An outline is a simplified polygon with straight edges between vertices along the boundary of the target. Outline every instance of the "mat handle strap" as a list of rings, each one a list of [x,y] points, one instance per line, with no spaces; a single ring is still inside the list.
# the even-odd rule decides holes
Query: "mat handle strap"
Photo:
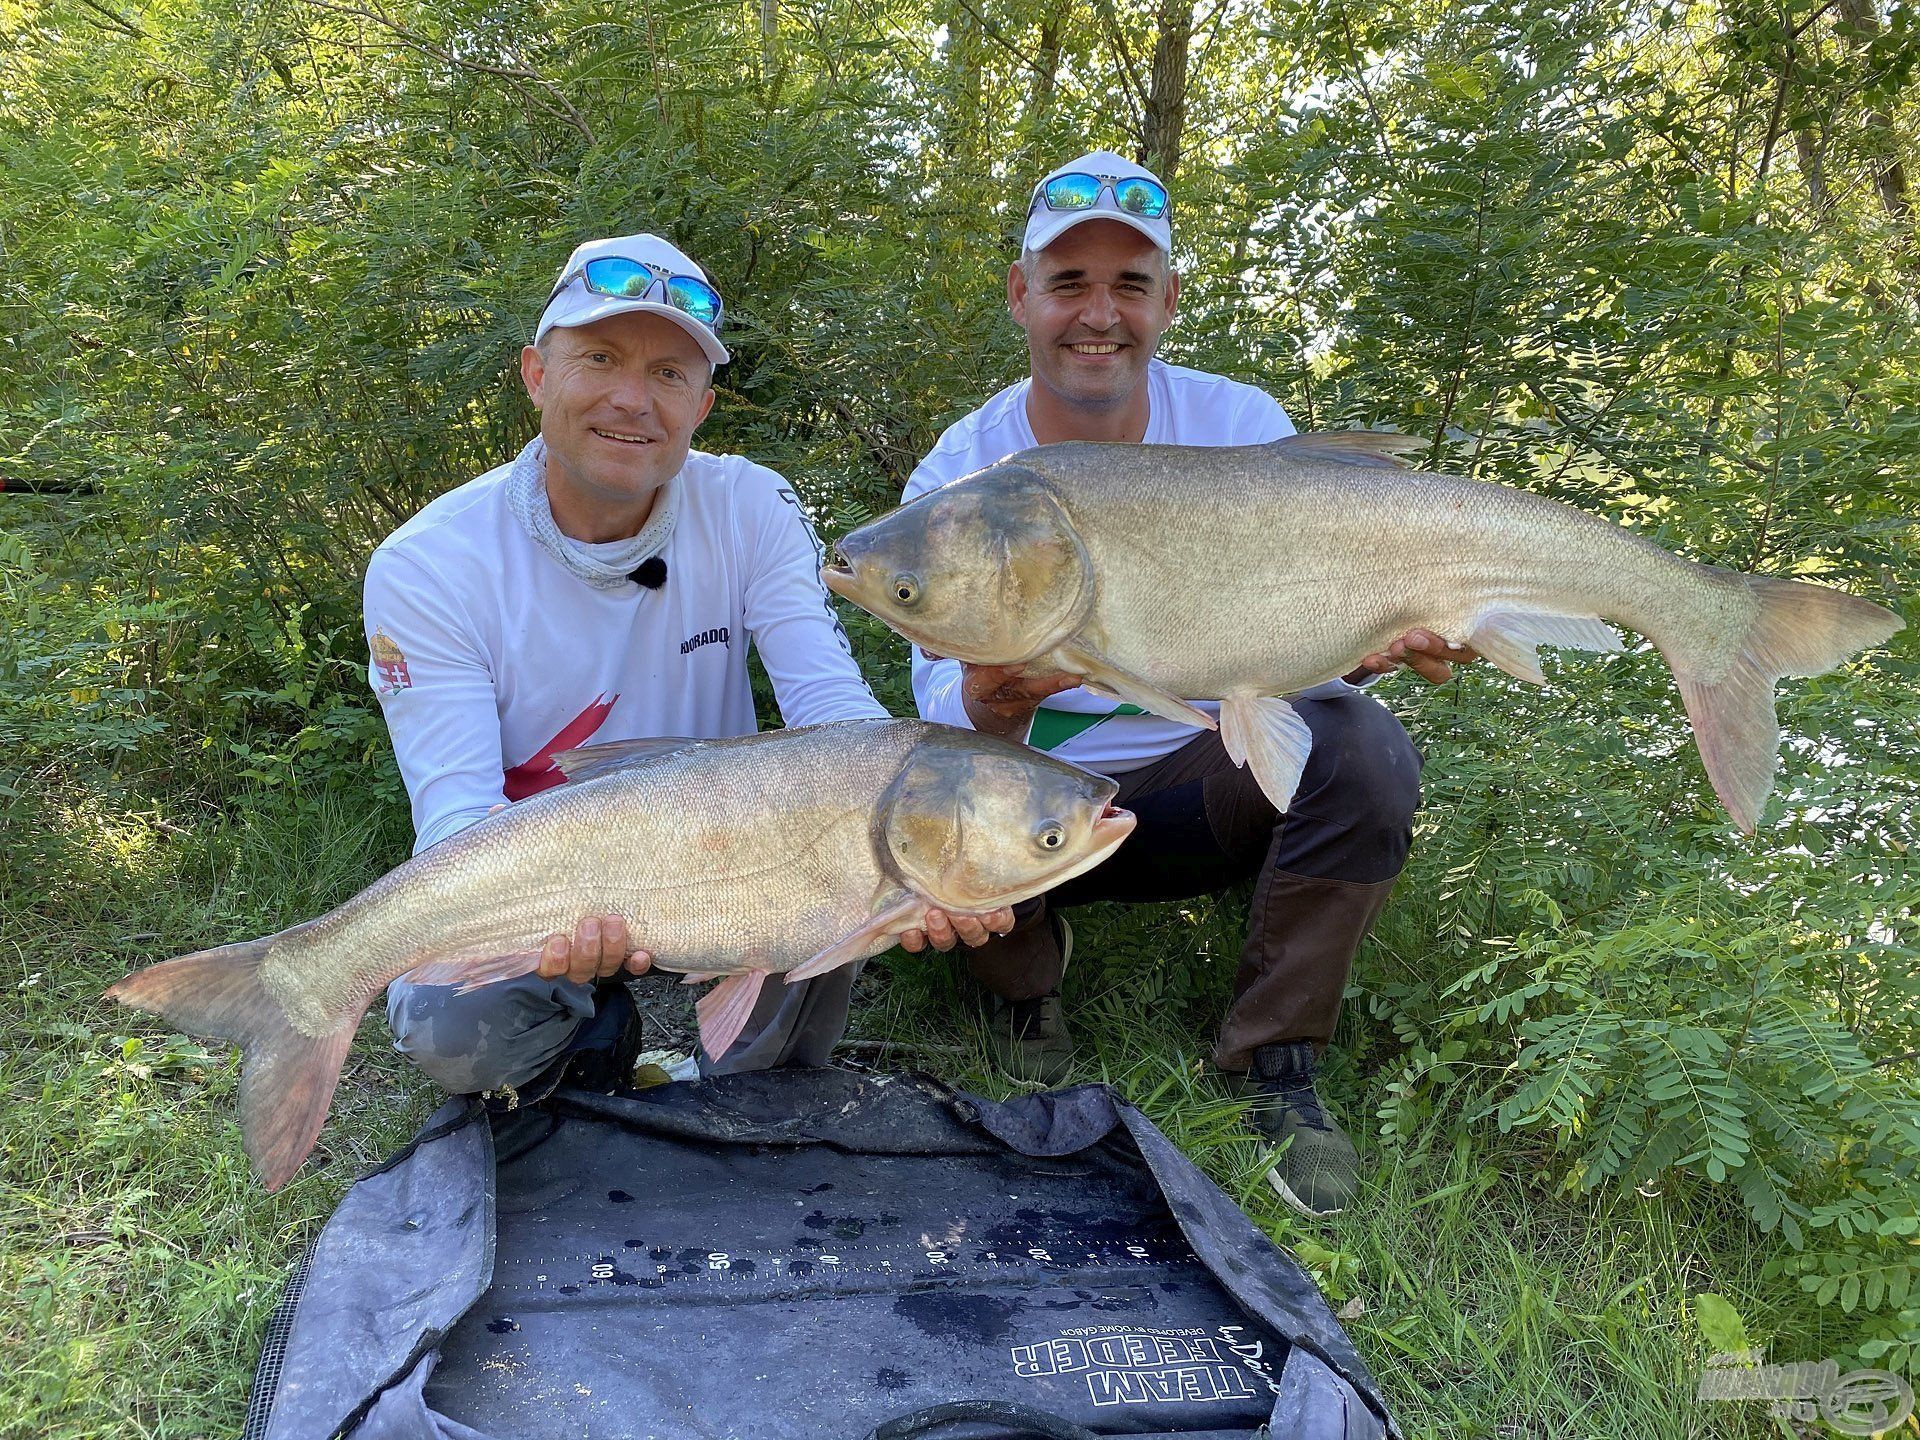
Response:
[[[884,1420],[866,1435],[865,1440],[911,1440],[948,1425],[970,1421],[1000,1426],[1007,1435],[1021,1437],[1034,1436],[1049,1440],[1103,1440],[1099,1435],[1077,1424],[1037,1408],[1002,1400],[971,1400],[946,1403]]]

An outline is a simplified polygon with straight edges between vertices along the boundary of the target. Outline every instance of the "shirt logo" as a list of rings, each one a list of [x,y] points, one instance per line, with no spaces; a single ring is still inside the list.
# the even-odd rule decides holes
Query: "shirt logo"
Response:
[[[554,754],[583,745],[598,731],[619,698],[617,693],[611,696],[602,693],[527,760],[504,771],[503,790],[508,800],[516,802],[564,782],[565,776],[552,759]]]
[[[381,629],[377,629],[369,642],[373,667],[378,679],[377,693],[382,697],[391,697],[410,687],[412,683],[405,655],[398,645]]]
[[[698,632],[681,643],[679,650],[683,657],[706,645],[717,643],[730,646],[730,627],[723,626]]]

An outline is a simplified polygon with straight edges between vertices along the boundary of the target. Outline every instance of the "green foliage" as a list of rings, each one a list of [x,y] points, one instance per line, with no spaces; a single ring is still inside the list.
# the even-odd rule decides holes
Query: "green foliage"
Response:
[[[1916,817],[1920,812],[1920,325],[1911,203],[1919,42],[1906,1],[1517,0],[1503,9],[1407,0],[1191,7],[1175,183],[1183,290],[1168,355],[1263,383],[1305,428],[1384,424],[1430,438],[1434,466],[1528,487],[1625,524],[1699,560],[1838,584],[1905,611],[1909,630],[1840,674],[1783,686],[1781,783],[1752,841],[1735,836],[1709,794],[1668,671],[1650,650],[1552,664],[1544,692],[1479,667],[1446,689],[1385,685],[1428,757],[1415,860],[1355,977],[1364,998],[1334,1070],[1387,1159],[1386,1190],[1439,1176],[1440,1189],[1391,1202],[1411,1226],[1500,1186],[1509,1222],[1542,1205],[1592,1245],[1651,1205],[1715,1237],[1707,1269],[1744,1235],[1759,1258],[1737,1276],[1676,1274],[1655,1312],[1675,1328],[1687,1295],[1726,1293],[1756,1341],[1817,1335],[1828,1352],[1914,1373],[1920,1362]],[[703,444],[748,453],[790,475],[830,534],[885,508],[939,429],[1024,368],[999,292],[1037,173],[1089,143],[1167,154],[1167,94],[1150,61],[1182,7],[1069,0],[724,6],[698,0],[417,5],[0,0],[0,776],[6,940],[69,1001],[97,990],[96,957],[159,958],[109,937],[162,931],[176,947],[312,913],[403,854],[401,792],[363,669],[357,586],[370,546],[432,496],[509,457],[533,430],[514,360],[560,259],[580,237],[653,228],[702,259],[729,298],[734,355]],[[1073,983],[1109,1060],[1199,1152],[1228,1154],[1233,1112],[1189,1075],[1231,982],[1241,908],[1227,900],[1089,916]],[[13,1105],[53,1095],[53,1128],[6,1144],[7,1179],[56,1173],[67,1150],[100,1164],[74,1191],[156,1190],[148,1228],[189,1226],[195,1193],[237,1204],[212,1131],[168,1158],[140,1116],[202,1064],[187,1049],[121,1049],[34,1010],[32,1044],[0,1047]],[[1403,1286],[1407,1315],[1358,1327],[1364,1343],[1444,1391],[1509,1343],[1543,1393],[1578,1406],[1526,1327],[1575,1324],[1526,1274],[1486,1281],[1529,1247],[1470,1270],[1511,1303],[1499,1326]],[[19,1382],[87,1393],[88,1322],[72,1312]],[[858,654],[885,704],[908,710],[904,647],[865,617],[848,617]],[[1406,1262],[1383,1232],[1312,1252],[1336,1291]],[[92,1258],[47,1236],[35,1325],[98,1277]],[[329,863],[247,876],[247,843],[301,847],[325,813]],[[198,868],[174,874],[152,858],[229,810],[252,834],[194,843]],[[1609,1344],[1639,1358],[1636,1303],[1594,1303]],[[104,896],[78,949],[64,937],[77,893]],[[1501,1395],[1445,1428],[1517,1413]],[[1113,1037],[1146,1027],[1159,1047],[1144,1057]],[[73,1122],[94,1092],[129,1096]]]

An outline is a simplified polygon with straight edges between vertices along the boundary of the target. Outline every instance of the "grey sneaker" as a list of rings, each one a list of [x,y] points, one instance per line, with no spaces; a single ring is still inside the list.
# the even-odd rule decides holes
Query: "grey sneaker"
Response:
[[[1313,1082],[1313,1047],[1305,1041],[1259,1048],[1256,1054],[1256,1072],[1247,1078],[1247,1089],[1255,1101],[1248,1113],[1248,1124],[1275,1146],[1266,1179],[1286,1203],[1301,1214],[1315,1218],[1338,1214],[1354,1199],[1358,1184],[1358,1157],[1351,1140],[1320,1104]]]
[[[1012,1001],[990,994],[985,996],[984,1032],[988,1050],[997,1064],[1009,1077],[1052,1087],[1066,1079],[1074,1054],[1073,1040],[1064,1019],[1061,997],[1057,991],[1034,999]],[[1073,932],[1064,917],[1055,913],[1048,918],[1059,928],[1063,965],[1072,958]]]

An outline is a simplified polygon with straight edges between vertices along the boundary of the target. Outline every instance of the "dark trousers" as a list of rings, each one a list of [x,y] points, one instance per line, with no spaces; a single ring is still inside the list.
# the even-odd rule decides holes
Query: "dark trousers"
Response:
[[[1106,863],[1015,909],[1016,927],[1006,936],[966,951],[970,971],[986,989],[1013,1001],[1041,996],[1058,988],[1065,964],[1047,910],[1099,901],[1162,901],[1218,891],[1251,876],[1258,876],[1233,997],[1216,1046],[1215,1061],[1223,1070],[1246,1071],[1259,1046],[1303,1039],[1323,1045],[1331,1038],[1354,955],[1408,858],[1421,759],[1397,719],[1369,696],[1352,694],[1292,702],[1315,738],[1299,789],[1287,814],[1278,814],[1249,771],[1231,763],[1215,731],[1206,731],[1157,762],[1120,776],[1116,802],[1139,817],[1135,832]]]

